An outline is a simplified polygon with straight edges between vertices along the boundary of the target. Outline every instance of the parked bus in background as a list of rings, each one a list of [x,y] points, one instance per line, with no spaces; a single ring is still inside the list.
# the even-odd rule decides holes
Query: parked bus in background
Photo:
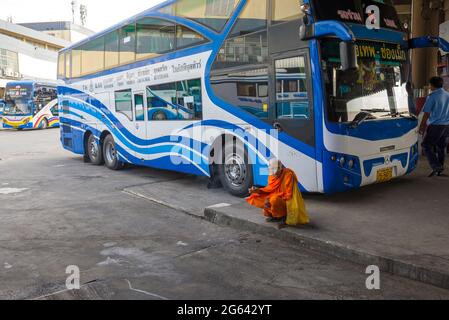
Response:
[[[252,185],[267,185],[269,158],[276,157],[297,173],[301,190],[310,192],[333,193],[389,180],[412,172],[416,167],[418,158],[417,119],[410,113],[406,85],[410,78],[410,49],[439,46],[448,52],[449,44],[440,38],[426,37],[408,40],[391,1],[351,0],[338,1],[258,0],[170,0],[61,51],[59,55],[58,74],[65,84],[58,89],[61,112],[61,140],[65,149],[84,156],[84,160],[116,170],[128,163],[207,176],[218,174],[224,187],[234,195],[244,196]]]
[[[5,129],[44,129],[59,126],[59,115],[57,95],[57,84],[29,81],[17,81],[7,83],[5,91],[5,104],[2,122]]]
[[[0,122],[2,119],[5,105],[5,101],[2,99],[0,99]]]

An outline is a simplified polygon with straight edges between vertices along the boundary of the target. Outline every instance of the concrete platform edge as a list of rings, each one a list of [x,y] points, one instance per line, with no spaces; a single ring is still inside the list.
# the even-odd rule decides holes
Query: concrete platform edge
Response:
[[[288,229],[279,230],[273,227],[263,225],[220,212],[220,208],[206,208],[204,212],[205,219],[210,222],[221,226],[225,226],[244,231],[248,231],[277,238],[281,240],[297,244],[302,247],[336,257],[336,258],[346,260],[366,267],[370,265],[377,265],[381,271],[386,272],[416,281],[436,286],[445,289],[449,289],[449,273],[444,273],[422,266],[420,266],[391,257],[382,256],[374,253],[364,252],[342,244],[315,238],[299,234]]]

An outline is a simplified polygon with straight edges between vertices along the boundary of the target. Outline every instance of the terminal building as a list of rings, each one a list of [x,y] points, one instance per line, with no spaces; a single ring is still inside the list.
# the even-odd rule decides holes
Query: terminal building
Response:
[[[70,45],[70,42],[23,26],[0,20],[0,97],[3,97],[5,87],[7,82],[23,79],[42,80],[46,81],[51,80],[56,80],[58,51],[66,46]]]
[[[57,76],[57,63],[58,51],[74,42],[80,41],[94,32],[81,26],[76,25],[71,22],[55,22],[33,23],[14,24],[0,19],[0,100],[3,96],[5,87],[7,82],[23,79],[47,81],[56,80]]]
[[[55,22],[48,22],[26,23],[20,23],[20,25],[34,30],[42,32],[48,35],[52,36],[74,43],[78,42],[91,35],[95,33],[94,32],[80,25],[72,23],[71,21],[57,21]]]

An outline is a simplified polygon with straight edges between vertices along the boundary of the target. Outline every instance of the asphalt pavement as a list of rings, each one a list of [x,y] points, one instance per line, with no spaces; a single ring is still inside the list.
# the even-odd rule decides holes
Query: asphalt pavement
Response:
[[[381,290],[368,290],[365,284],[367,277],[366,266],[346,261],[268,236],[213,224],[176,206],[168,207],[161,200],[143,198],[135,192],[152,188],[155,196],[162,194],[161,184],[187,180],[193,187],[197,186],[196,196],[190,192],[183,193],[182,184],[172,197],[189,204],[194,200],[199,209],[204,198],[204,180],[176,173],[134,167],[118,172],[83,163],[82,158],[63,150],[59,143],[59,130],[52,129],[43,131],[0,131],[0,299],[7,299],[432,299],[449,299],[449,291],[386,273],[381,273]],[[66,289],[67,266],[77,266],[81,272],[81,290],[70,291]],[[230,201],[227,195],[220,196],[217,189],[217,200]]]

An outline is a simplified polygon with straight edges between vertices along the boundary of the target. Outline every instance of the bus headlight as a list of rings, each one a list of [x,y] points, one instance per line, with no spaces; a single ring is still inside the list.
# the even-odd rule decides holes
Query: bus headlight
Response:
[[[345,157],[341,157],[339,163],[340,161],[340,165],[343,167],[345,165],[346,161]]]

